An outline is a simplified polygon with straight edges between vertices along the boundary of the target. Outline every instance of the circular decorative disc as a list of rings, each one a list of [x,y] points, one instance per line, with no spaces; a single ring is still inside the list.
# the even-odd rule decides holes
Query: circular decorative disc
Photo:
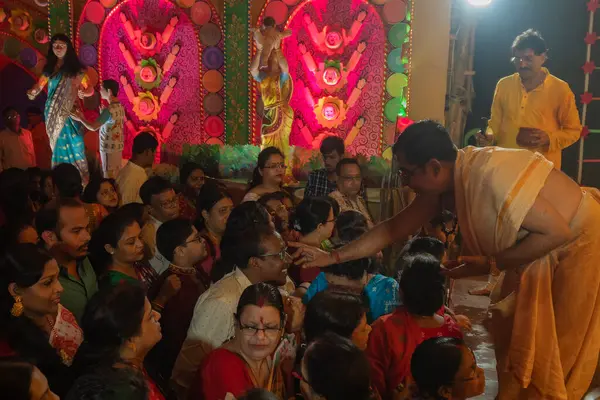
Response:
[[[406,112],[402,106],[402,98],[397,97],[390,100],[385,104],[384,111],[385,116],[389,121],[396,122],[398,116]]]
[[[177,3],[180,7],[185,8],[190,8],[194,4],[195,0],[176,0]]]
[[[284,3],[289,6],[294,6],[300,1],[298,0],[283,0]]]
[[[284,23],[287,19],[288,15],[288,7],[284,2],[280,1],[273,1],[266,6],[264,17],[270,17],[274,18],[277,25]]]
[[[80,37],[83,43],[88,44],[93,44],[97,42],[99,35],[99,31],[97,25],[91,22],[86,22],[81,25],[80,30]]]
[[[404,21],[406,17],[407,11],[407,5],[405,1],[401,0],[394,0],[386,2],[383,8],[383,18],[387,23],[392,24]]]
[[[215,24],[210,22],[200,28],[200,40],[203,45],[208,46],[212,46],[217,45],[220,41],[222,37],[221,31],[219,27]]]
[[[205,132],[210,136],[214,138],[221,136],[224,132],[224,122],[220,117],[216,116],[211,116],[205,119],[204,124]]]
[[[204,25],[210,21],[212,15],[212,11],[208,3],[201,1],[197,1],[192,7],[190,12],[191,14],[191,18],[194,24],[199,25]]]
[[[206,69],[218,69],[222,67],[224,63],[224,56],[222,51],[218,47],[212,46],[204,49],[202,57],[203,61],[203,64]]]
[[[14,59],[18,57],[21,49],[21,42],[15,38],[13,37],[7,37],[4,43],[4,54],[9,57],[9,58]]]
[[[203,79],[203,85],[207,91],[212,92],[210,93],[215,93],[222,89],[224,83],[223,80],[223,75],[219,71],[215,70],[209,70],[204,74]]]
[[[408,85],[408,78],[405,74],[401,73],[395,73],[389,77],[386,83],[386,88],[389,94],[393,97],[398,97],[402,96],[404,88]]]
[[[405,67],[403,61],[403,55],[402,57],[403,52],[402,48],[396,48],[389,53],[387,59],[388,66],[391,71],[399,73],[403,73],[405,71]]]
[[[97,53],[95,48],[91,45],[88,44],[86,45],[81,46],[79,56],[80,60],[84,66],[92,66],[96,64],[97,62]]]
[[[95,87],[98,83],[99,79],[98,73],[94,68],[90,67],[88,67],[86,71],[87,76],[91,85],[91,86]]]
[[[205,111],[210,115],[216,115],[220,114],[223,110],[224,106],[223,98],[219,94],[215,93],[208,93],[204,98],[203,103]]]
[[[87,19],[95,24],[100,24],[104,20],[105,14],[105,8],[100,2],[96,1],[90,1],[85,8],[85,12]]]
[[[100,2],[105,8],[109,9],[115,6],[117,2],[117,0],[100,0]]]
[[[37,53],[31,48],[26,48],[22,49],[19,55],[21,62],[24,66],[28,68],[32,68],[36,65],[38,60]]]
[[[405,23],[400,23],[393,25],[388,34],[388,38],[391,44],[395,47],[401,47],[405,42],[407,38],[410,31],[410,26]]]

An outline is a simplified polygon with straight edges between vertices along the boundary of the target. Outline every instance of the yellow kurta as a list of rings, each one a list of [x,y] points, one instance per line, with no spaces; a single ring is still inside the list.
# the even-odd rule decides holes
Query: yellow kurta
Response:
[[[529,149],[541,152],[550,161],[554,163],[555,168],[560,169],[561,165],[561,153],[563,149],[573,144],[579,139],[582,127],[574,96],[567,83],[550,74],[547,69],[543,69],[547,74],[543,83],[531,92],[527,92],[523,86],[518,73],[501,79],[497,85],[492,106],[491,117],[488,127],[488,133],[493,134],[497,146],[507,148],[521,148],[517,144],[516,138],[520,128],[536,128],[548,133],[550,140],[550,145],[548,151],[544,149]]]

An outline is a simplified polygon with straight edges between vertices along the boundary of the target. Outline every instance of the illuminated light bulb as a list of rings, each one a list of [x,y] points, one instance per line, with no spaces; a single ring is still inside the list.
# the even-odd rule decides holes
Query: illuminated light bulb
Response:
[[[489,6],[492,2],[492,0],[467,0],[468,2],[471,6],[480,7],[484,7]]]

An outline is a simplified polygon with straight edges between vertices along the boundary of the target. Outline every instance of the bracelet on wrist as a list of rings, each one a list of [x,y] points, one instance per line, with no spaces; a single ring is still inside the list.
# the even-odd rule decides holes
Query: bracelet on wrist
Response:
[[[335,250],[330,253],[330,254],[334,259],[337,264],[339,264],[341,263],[341,259],[338,251]]]

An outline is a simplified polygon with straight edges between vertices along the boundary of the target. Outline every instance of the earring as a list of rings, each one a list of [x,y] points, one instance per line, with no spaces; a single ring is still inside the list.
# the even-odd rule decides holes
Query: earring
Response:
[[[11,311],[11,315],[15,317],[18,317],[22,315],[23,311],[23,307],[22,300],[20,296],[15,296],[14,299],[15,302],[12,307]]]

